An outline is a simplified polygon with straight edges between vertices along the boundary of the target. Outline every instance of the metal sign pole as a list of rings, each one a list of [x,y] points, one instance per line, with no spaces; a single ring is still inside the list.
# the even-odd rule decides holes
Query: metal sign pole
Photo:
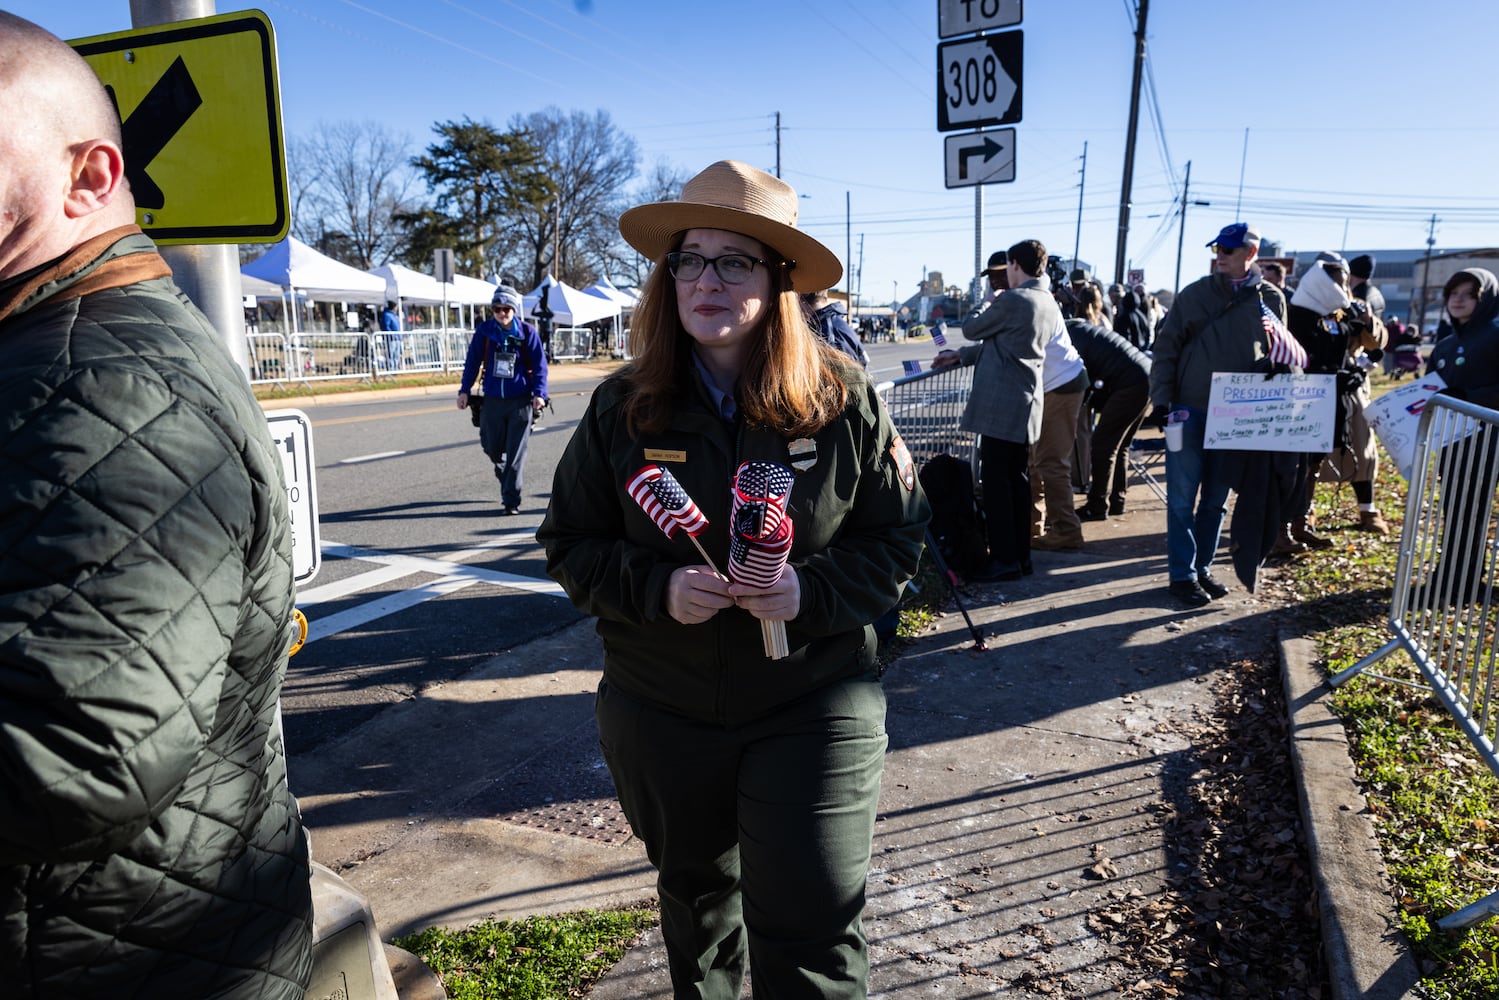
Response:
[[[161,246],[160,252],[171,268],[177,285],[204,314],[223,339],[231,356],[242,369],[249,373],[249,359],[244,325],[243,302],[239,277],[239,252],[237,244]],[[139,28],[209,16],[217,13],[214,0],[130,0],[132,27]]]

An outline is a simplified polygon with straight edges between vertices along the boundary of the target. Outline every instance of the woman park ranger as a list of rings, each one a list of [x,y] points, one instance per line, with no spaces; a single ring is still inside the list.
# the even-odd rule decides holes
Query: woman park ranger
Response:
[[[918,563],[929,513],[909,454],[863,372],[820,340],[805,323],[797,293],[836,286],[842,269],[834,253],[796,227],[798,197],[789,184],[741,163],[722,160],[685,184],[680,199],[627,210],[618,223],[625,241],[656,263],[635,312],[630,335],[632,363],[599,386],[558,467],[548,512],[538,532],[550,572],[582,612],[597,616],[605,662],[595,704],[601,743],[623,809],[658,871],[662,926],[676,997],[738,999],[747,962],[757,993],[768,996],[863,997],[869,964],[861,920],[886,733],[872,622],[893,606]],[[745,548],[731,546],[731,529],[745,530],[744,509],[768,510],[745,484],[745,465],[768,470],[782,497],[775,517],[754,517],[753,530],[787,519],[785,563],[751,583],[729,582]],[[785,655],[774,659],[767,651],[763,622],[784,623]]]

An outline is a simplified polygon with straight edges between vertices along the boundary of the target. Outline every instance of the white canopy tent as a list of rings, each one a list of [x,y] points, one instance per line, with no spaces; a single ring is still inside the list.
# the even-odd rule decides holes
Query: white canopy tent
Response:
[[[453,299],[452,293],[433,277],[396,263],[386,263],[367,272],[384,280],[387,299],[399,303],[408,303],[422,305],[440,305]]]
[[[540,301],[542,289],[550,286],[547,305],[553,313],[553,322],[557,327],[578,326],[601,320],[618,318],[622,309],[620,305],[597,296],[588,294],[557,280],[549,275],[537,288],[523,298],[523,308],[527,314],[534,315],[534,310]]]
[[[386,285],[384,280],[319,253],[294,237],[289,236],[261,256],[241,267],[241,273],[277,285],[291,295],[310,301],[353,303],[383,303],[386,299]],[[298,310],[293,310],[293,332],[299,332]]]
[[[627,311],[633,309],[636,303],[636,298],[613,285],[606,277],[601,279],[583,290],[587,294],[594,295],[619,305],[622,310]]]
[[[498,285],[478,278],[455,273],[451,287],[454,300],[473,306],[488,306],[492,301],[494,292]]]

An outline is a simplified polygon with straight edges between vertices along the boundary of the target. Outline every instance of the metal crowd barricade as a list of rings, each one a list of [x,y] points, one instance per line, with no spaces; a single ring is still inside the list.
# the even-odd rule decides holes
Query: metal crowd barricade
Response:
[[[371,373],[372,351],[371,335],[362,333],[305,332],[289,334],[287,338],[287,381],[306,382],[369,377]]]
[[[1400,649],[1407,651],[1430,689],[1442,702],[1489,768],[1499,777],[1499,719],[1496,684],[1496,603],[1491,583],[1495,569],[1496,475],[1499,471],[1499,412],[1440,395],[1428,400],[1420,419],[1388,626],[1393,636],[1383,647],[1329,679],[1336,687]],[[1463,928],[1499,913],[1499,891],[1437,921],[1442,929]]]
[[[594,331],[586,327],[562,327],[554,329],[552,336],[552,355],[554,360],[586,360],[592,357],[593,349]]]
[[[246,335],[247,355],[251,383],[267,383],[287,380],[287,338],[279,333],[255,333]]]
[[[919,467],[930,458],[945,452],[969,463],[971,468],[977,468],[976,438],[973,433],[961,430],[959,424],[971,391],[975,367],[965,366],[922,372],[878,384],[877,389],[897,429]]]

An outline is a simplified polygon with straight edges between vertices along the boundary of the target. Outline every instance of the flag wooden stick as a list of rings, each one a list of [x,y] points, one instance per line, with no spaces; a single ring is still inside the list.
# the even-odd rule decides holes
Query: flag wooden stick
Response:
[[[771,659],[780,659],[789,655],[789,645],[784,621],[761,619],[761,626],[765,655]]]
[[[713,570],[715,574],[726,579],[701,544],[696,536],[689,533],[688,537],[706,563]]]

